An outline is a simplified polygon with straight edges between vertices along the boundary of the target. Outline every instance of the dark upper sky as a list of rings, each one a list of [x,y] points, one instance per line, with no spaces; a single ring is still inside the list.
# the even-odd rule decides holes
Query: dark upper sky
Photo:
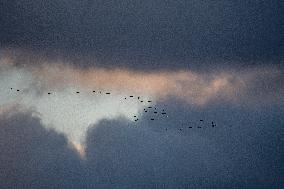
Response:
[[[97,65],[108,67],[116,65],[138,69],[171,68],[193,68],[205,65],[211,67],[231,65],[245,66],[255,64],[275,64],[280,65],[283,61],[283,18],[282,3],[276,0],[266,1],[215,1],[207,0],[203,1],[195,0],[170,0],[166,1],[158,0],[126,0],[118,1],[112,0],[108,1],[98,0],[93,1],[87,0],[78,1],[74,0],[45,1],[41,0],[3,0],[0,5],[0,42],[2,47],[9,47],[33,51],[50,58],[58,57],[72,59],[75,64],[81,67],[93,65],[94,57]]]

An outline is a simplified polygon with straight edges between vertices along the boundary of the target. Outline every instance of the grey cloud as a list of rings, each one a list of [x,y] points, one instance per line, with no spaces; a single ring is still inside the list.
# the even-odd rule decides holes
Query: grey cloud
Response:
[[[140,117],[141,122],[136,125],[128,124],[123,121],[103,121],[96,127],[89,129],[86,152],[90,167],[95,167],[94,171],[101,175],[98,184],[103,187],[110,187],[117,186],[125,188],[156,188],[184,188],[189,187],[204,188],[278,188],[284,184],[281,179],[283,160],[280,155],[283,151],[283,145],[280,140],[284,133],[282,116],[283,108],[276,107],[267,110],[247,109],[247,107],[232,107],[228,105],[213,105],[204,109],[190,108],[175,101],[167,104],[167,111],[170,118],[164,121],[155,120],[155,123],[148,123],[149,116]],[[204,119],[201,131],[196,128],[200,119]],[[216,128],[211,128],[211,120],[218,124]],[[193,130],[187,127],[194,126]]]
[[[127,0],[119,1],[64,1],[20,0],[22,1],[2,1],[0,5],[0,23],[2,27],[0,35],[1,47],[10,48],[29,49],[37,54],[54,59],[59,57],[72,59],[73,65],[80,67],[98,66],[109,67],[115,66],[120,67],[128,67],[136,69],[163,69],[204,67],[214,68],[219,65],[226,66],[237,63],[240,67],[257,64],[267,64],[268,60],[271,64],[281,64],[283,60],[283,48],[281,34],[282,9],[278,0],[268,1],[220,1],[216,2],[210,1],[185,0],[173,1],[142,1],[138,0],[132,1]]]
[[[227,159],[216,151],[213,146],[206,139],[193,135],[189,138],[174,134],[169,134],[150,131],[150,129],[144,130],[143,124],[137,127],[125,124],[123,121],[102,121],[99,127],[90,129],[89,134],[86,154],[91,167],[95,167],[94,171],[100,174],[98,185],[104,188],[111,188],[115,187],[122,188],[200,188],[208,187],[215,188],[221,188],[229,185],[235,181],[227,175],[227,170],[232,169],[225,163]]]
[[[66,137],[51,130],[46,130],[41,124],[40,119],[33,116],[28,112],[24,113],[18,112],[7,113],[1,114],[0,123],[0,147],[1,151],[0,160],[1,173],[0,176],[1,180],[0,185],[4,188],[77,188],[82,185],[81,180],[82,165],[79,157],[68,145]]]
[[[281,141],[283,137],[283,107],[277,107],[259,110],[245,107],[233,107],[225,104],[210,106],[205,109],[183,106],[181,102],[174,101],[168,103],[167,109],[170,119],[166,121],[156,121],[150,124],[147,116],[141,118],[136,126],[123,119],[115,120],[104,120],[94,127],[90,127],[87,135],[85,159],[81,159],[67,144],[67,139],[62,135],[44,128],[39,119],[30,113],[16,113],[12,111],[8,114],[1,114],[0,125],[0,148],[1,152],[0,159],[1,170],[1,186],[8,188],[37,188],[41,187],[50,188],[58,187],[63,188],[117,188],[184,188],[188,187],[203,188],[279,188],[284,185],[282,178],[283,172],[283,145]],[[205,124],[209,124],[213,119],[217,124],[216,128],[206,128],[189,130],[187,126],[199,124],[199,119],[204,119]],[[169,131],[164,131],[166,126]],[[182,127],[183,131],[178,130]]]

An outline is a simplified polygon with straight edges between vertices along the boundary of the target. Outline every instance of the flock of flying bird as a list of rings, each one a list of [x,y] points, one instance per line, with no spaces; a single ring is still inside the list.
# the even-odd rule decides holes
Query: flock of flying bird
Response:
[[[153,113],[150,119],[152,121],[154,121],[156,116],[160,114],[161,115],[164,117],[168,117],[167,113],[166,113],[165,109],[163,109],[160,111],[155,107],[151,106],[151,100],[146,100],[146,101],[141,98],[143,97],[137,96],[137,99],[136,97],[132,95],[128,96],[130,97],[124,97],[125,100],[127,100],[127,98],[134,99],[136,98],[140,103],[147,103],[144,109],[142,110],[146,113],[151,112]],[[110,92],[106,92],[104,93],[101,91],[96,91],[94,90],[91,92],[95,93],[108,95],[112,94]],[[133,117],[135,122],[139,121],[139,119],[137,115],[134,115]],[[212,120],[211,125],[212,128],[216,127],[216,122],[215,124]],[[54,93],[48,92],[47,93],[48,95],[52,95]],[[190,126],[187,128],[191,129],[195,127]],[[77,91],[74,93],[78,94],[81,92]],[[196,128],[203,128],[200,126],[196,126]],[[201,119],[200,122],[202,123],[205,121]],[[20,92],[20,90],[18,89],[15,90],[18,92]],[[181,131],[184,129],[182,128],[178,129]],[[165,128],[166,132],[168,129],[169,128]],[[13,90],[13,88],[9,88],[12,90]]]

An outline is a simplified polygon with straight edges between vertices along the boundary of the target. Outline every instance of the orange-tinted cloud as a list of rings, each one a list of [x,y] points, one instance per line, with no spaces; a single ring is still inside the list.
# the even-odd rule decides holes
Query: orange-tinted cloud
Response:
[[[41,90],[46,89],[51,89],[64,90],[64,88],[71,86],[80,88],[84,88],[88,90],[100,90],[107,91],[126,92],[134,94],[151,96],[159,100],[163,100],[169,97],[174,97],[185,101],[190,104],[199,105],[203,105],[216,99],[224,101],[239,103],[243,101],[268,101],[273,100],[274,91],[277,86],[277,81],[283,79],[282,72],[273,68],[255,68],[243,71],[228,70],[208,73],[203,73],[193,72],[189,70],[171,71],[158,71],[149,73],[124,69],[114,69],[92,68],[85,70],[75,68],[62,63],[52,64],[47,62],[36,66],[30,66],[24,67],[32,74],[36,81],[40,83]],[[273,92],[268,89],[264,89],[258,82],[264,82],[268,85],[273,86]],[[283,94],[283,87],[278,86],[280,89],[275,92]],[[251,90],[259,90],[259,93],[252,95]],[[271,95],[262,94],[269,91]],[[5,59],[6,63],[11,59]],[[278,100],[284,100],[280,96]]]

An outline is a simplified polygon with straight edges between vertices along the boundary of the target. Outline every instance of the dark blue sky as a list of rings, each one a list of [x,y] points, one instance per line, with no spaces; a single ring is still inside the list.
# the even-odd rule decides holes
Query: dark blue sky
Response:
[[[213,1],[182,0],[156,1],[149,0],[97,1],[84,0],[79,2],[73,0],[69,1],[63,0],[54,1],[32,0],[22,0],[18,1],[2,1],[0,7],[0,21],[1,27],[0,36],[1,46],[29,49],[50,58],[61,57],[72,59],[78,67],[93,66],[92,59],[96,59],[99,66],[106,67],[119,66],[142,69],[166,69],[210,67],[215,68],[217,64],[241,67],[258,64],[283,64],[283,3],[277,0],[267,1],[230,1],[222,0],[217,2]],[[77,64],[79,58],[84,60]]]

